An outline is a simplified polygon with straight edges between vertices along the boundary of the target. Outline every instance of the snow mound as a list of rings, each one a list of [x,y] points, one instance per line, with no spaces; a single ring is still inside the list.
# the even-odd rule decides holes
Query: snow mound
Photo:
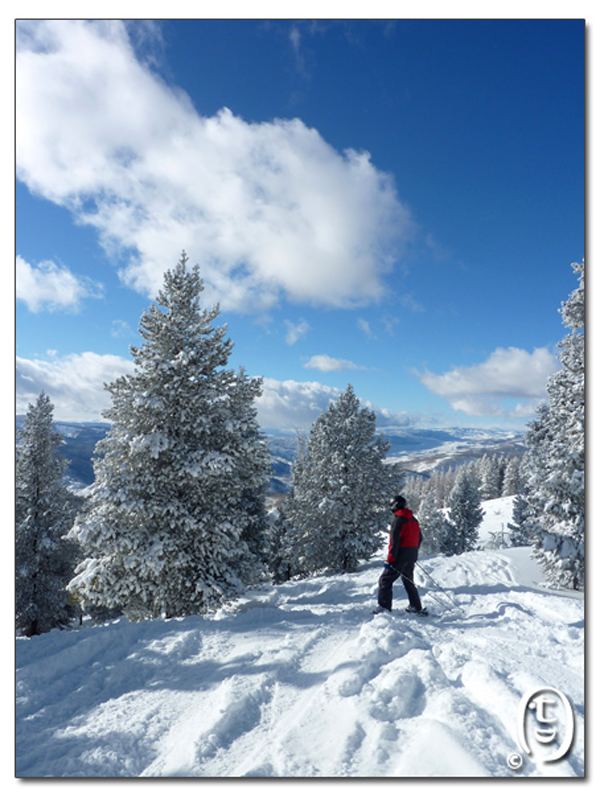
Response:
[[[542,579],[526,548],[477,551],[449,558],[433,557],[423,560],[415,576],[423,599],[433,613],[426,619],[405,614],[403,589],[396,583],[394,613],[371,616],[382,557],[376,557],[353,574],[317,577],[253,591],[212,615],[134,623],[121,619],[99,627],[86,627],[17,640],[17,777],[342,777],[447,776],[520,777],[584,775],[584,610],[581,594],[541,590],[536,584]],[[564,692],[575,710],[576,737],[567,757],[550,764],[525,756],[520,769],[510,769],[507,758],[519,751],[517,732],[519,703],[525,692],[544,685]]]

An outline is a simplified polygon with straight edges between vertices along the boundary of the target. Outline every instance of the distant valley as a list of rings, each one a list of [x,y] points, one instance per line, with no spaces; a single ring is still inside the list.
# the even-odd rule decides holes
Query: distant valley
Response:
[[[485,430],[473,428],[453,428],[437,429],[403,428],[394,427],[377,430],[391,443],[388,458],[401,462],[408,473],[419,473],[425,476],[437,469],[455,466],[493,452],[509,455],[521,454],[524,450],[524,433],[499,430]],[[110,425],[103,423],[80,423],[56,422],[54,426],[65,440],[60,452],[69,463],[65,475],[74,490],[90,486],[94,479],[92,457],[96,443],[106,435]],[[296,455],[297,434],[273,430],[264,430],[272,456],[272,472],[270,489],[272,493],[286,493],[289,489],[292,465]],[[22,425],[25,416],[17,416],[17,429]]]

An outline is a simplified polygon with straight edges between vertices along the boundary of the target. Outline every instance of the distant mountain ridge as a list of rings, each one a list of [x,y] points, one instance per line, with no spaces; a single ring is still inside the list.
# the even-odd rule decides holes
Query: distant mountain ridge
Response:
[[[438,429],[386,427],[378,430],[390,443],[388,458],[402,462],[407,472],[427,475],[437,468],[457,465],[492,452],[512,455],[524,452],[524,433],[500,430],[485,430],[474,428],[454,428]],[[110,427],[107,423],[56,421],[54,427],[65,439],[60,451],[69,463],[66,472],[67,479],[76,487],[81,488],[90,485],[94,480],[92,458],[96,443],[105,436]],[[292,465],[296,457],[297,439],[296,433],[273,430],[264,430],[272,456],[271,493],[286,493],[289,489]],[[23,415],[16,417],[17,429],[22,426],[24,419]]]

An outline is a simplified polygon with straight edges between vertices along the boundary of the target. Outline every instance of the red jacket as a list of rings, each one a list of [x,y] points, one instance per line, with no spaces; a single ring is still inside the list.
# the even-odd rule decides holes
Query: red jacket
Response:
[[[395,517],[390,532],[390,537],[387,561],[389,563],[394,563],[399,557],[403,558],[406,555],[416,555],[421,539],[420,527],[418,521],[413,515],[412,510],[405,508],[394,512]],[[410,549],[411,551],[400,552],[401,549]]]

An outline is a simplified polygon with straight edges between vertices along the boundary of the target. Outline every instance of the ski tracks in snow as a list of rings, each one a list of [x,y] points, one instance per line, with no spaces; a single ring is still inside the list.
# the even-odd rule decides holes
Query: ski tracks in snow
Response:
[[[422,573],[417,578],[426,604],[442,614],[423,619],[402,612],[406,597],[397,585],[395,613],[371,617],[380,565],[367,563],[357,574],[321,577],[258,590],[209,617],[129,624],[123,620],[103,628],[45,635],[38,641],[20,641],[21,667],[18,676],[19,775],[90,776],[243,776],[265,777],[360,776],[512,776],[506,759],[516,748],[517,709],[523,693],[541,683],[563,690],[575,707],[578,733],[568,760],[553,765],[553,775],[583,775],[583,604],[578,599],[557,597],[520,583],[518,560],[498,552],[479,552],[454,558],[433,558],[422,563],[437,582],[451,589],[462,610],[441,611],[441,595]],[[518,775],[544,775],[540,766],[528,761]]]

